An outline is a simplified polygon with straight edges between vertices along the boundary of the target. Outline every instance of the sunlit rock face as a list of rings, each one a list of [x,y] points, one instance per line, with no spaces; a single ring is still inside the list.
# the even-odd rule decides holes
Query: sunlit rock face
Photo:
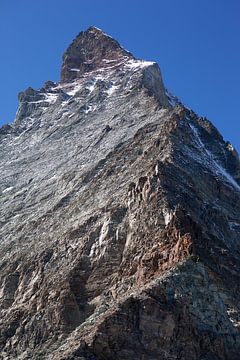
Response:
[[[111,37],[106,34],[101,30],[95,27],[90,27],[87,31],[81,32],[67,49],[63,56],[63,61],[61,73],[61,82],[65,83],[81,77],[83,74],[102,68],[116,67],[116,65],[120,65],[123,61],[134,59],[133,55],[121,47],[119,43]]]
[[[113,39],[97,28],[91,27],[76,38],[64,54],[60,83],[48,81],[39,91],[30,88],[19,94],[19,108],[14,123],[0,128],[0,314],[0,359],[96,360],[163,359],[238,360],[240,351],[239,279],[240,261],[240,165],[238,155],[231,144],[225,142],[215,127],[205,118],[200,117],[182,104],[165,89],[157,63],[136,59]]]

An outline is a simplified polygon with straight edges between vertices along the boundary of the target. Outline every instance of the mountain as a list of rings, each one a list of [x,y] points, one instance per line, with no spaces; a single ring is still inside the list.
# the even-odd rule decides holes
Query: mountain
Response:
[[[159,67],[156,63],[137,59],[116,41],[99,29],[92,27],[78,35],[64,54],[60,83],[48,81],[39,91],[30,88],[19,94],[19,107],[14,123],[0,128],[0,314],[0,359],[91,360],[169,360],[212,360],[239,360],[240,346],[240,241],[240,164],[238,154],[207,119],[199,116],[185,106],[165,89]]]

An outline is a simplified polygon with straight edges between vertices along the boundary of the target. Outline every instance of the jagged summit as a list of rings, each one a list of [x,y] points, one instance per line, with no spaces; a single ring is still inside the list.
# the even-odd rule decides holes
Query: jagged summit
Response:
[[[58,108],[60,103],[64,108],[69,106],[68,99],[70,103],[73,98],[81,98],[85,103],[82,108],[91,110],[99,106],[99,99],[103,100],[107,97],[117,96],[131,89],[145,91],[151,96],[156,99],[160,107],[168,108],[176,105],[176,98],[172,97],[166,90],[162,78],[159,66],[154,62],[141,60],[137,60],[131,53],[121,47],[119,43],[101,30],[93,26],[79,34],[64,53],[61,74],[61,79],[59,83],[55,83],[51,81],[47,81],[41,89],[35,90],[30,87],[19,94],[19,106],[14,124],[24,129],[37,120],[44,117],[44,114],[48,114],[50,108]],[[93,97],[94,94],[99,96]]]
[[[68,82],[80,77],[85,73],[101,68],[107,67],[121,61],[128,59],[134,59],[133,55],[129,52],[122,48],[120,44],[101,30],[93,26],[92,26],[85,31],[80,32],[78,36],[74,40],[63,55],[63,61],[61,73],[61,82],[63,83]]]

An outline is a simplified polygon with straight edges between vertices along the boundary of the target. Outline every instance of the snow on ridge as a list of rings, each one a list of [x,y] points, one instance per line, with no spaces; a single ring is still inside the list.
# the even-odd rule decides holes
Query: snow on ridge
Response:
[[[165,92],[171,106],[174,107],[180,103],[180,102],[176,96],[175,96],[166,89],[166,91]]]
[[[94,105],[89,104],[88,106],[87,104],[87,107],[84,111],[85,114],[87,114],[91,112],[95,111],[96,107],[92,106]]]
[[[95,71],[88,74],[88,78],[90,78],[90,79],[86,79],[85,75],[84,77],[76,81],[71,83],[64,84],[62,85],[60,84],[56,87],[52,89],[54,90],[62,90],[68,95],[72,97],[80,90],[84,88],[87,89],[92,93],[98,80],[104,80],[104,76],[100,74],[97,74]],[[93,72],[94,73],[97,75],[93,76]]]
[[[171,210],[163,209],[162,215],[163,213],[164,221],[166,226],[169,224],[173,217],[173,212]]]
[[[12,190],[13,189],[12,185],[11,187],[5,188],[2,192],[2,193],[6,193]]]
[[[70,96],[74,96],[82,87],[82,84],[76,83],[74,84],[72,84],[74,85],[70,87],[68,91],[68,89],[65,89],[66,94]]]
[[[142,68],[156,64],[155,62],[148,61],[142,60],[138,60],[132,59],[128,61],[124,64],[124,65],[129,68],[132,69]]]
[[[39,104],[46,101],[44,100],[46,99],[43,99],[41,100],[28,102],[28,104],[38,104],[39,102]]]
[[[201,148],[207,157],[209,162],[208,165],[212,165],[217,175],[221,175],[222,177],[227,183],[232,185],[235,189],[236,190],[240,192],[240,187],[238,184],[230,174],[215,160],[212,153],[206,148],[199,135],[199,131],[198,130],[193,124],[189,124],[189,125],[192,130],[196,140],[196,142],[199,148]]]
[[[95,79],[91,84],[92,85],[87,85],[86,87],[90,92],[91,93],[92,93],[95,87],[96,81]]]
[[[48,103],[53,104],[56,100],[58,96],[58,95],[57,93],[53,94],[55,93],[47,93],[45,96],[45,100],[43,101],[50,102]]]
[[[108,63],[114,62],[118,62],[120,60],[116,59],[104,59],[101,61]]]
[[[112,84],[106,92],[108,95],[109,96],[111,96],[119,87],[119,86]]]
[[[54,86],[47,92],[42,94],[44,98],[41,100],[28,102],[34,104],[40,104],[45,102],[49,104],[54,104],[61,90],[71,97],[75,96],[78,91],[84,88],[89,90],[91,94],[94,90],[96,84],[98,80],[110,82],[114,74],[115,70],[120,68],[124,71],[132,70],[134,72],[139,69],[141,69],[155,64],[155,62],[141,60],[137,60],[130,58],[130,60],[128,56],[124,56],[119,59],[103,59],[103,62],[107,65],[92,71],[85,74],[80,78],[73,82],[63,84],[59,83]],[[109,97],[117,90],[118,86],[117,87],[114,83],[106,92]],[[81,70],[72,67],[71,71],[79,71]]]
[[[45,93],[47,94],[42,94],[44,95],[44,99],[36,101],[31,101],[27,103],[29,104],[36,104],[46,102],[50,104],[56,103],[54,102],[56,101],[58,94],[56,93]]]

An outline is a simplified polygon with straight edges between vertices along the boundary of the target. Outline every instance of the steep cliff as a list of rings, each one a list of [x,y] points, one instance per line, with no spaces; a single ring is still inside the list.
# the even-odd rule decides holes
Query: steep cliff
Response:
[[[136,59],[113,39],[97,28],[92,27],[79,34],[64,54],[60,83],[48,81],[39,91],[30,88],[19,94],[19,108],[14,123],[0,128],[0,314],[0,359],[96,360],[111,359],[124,360],[135,359],[148,360],[165,359],[238,360],[240,351],[240,292],[240,164],[238,155],[230,143],[224,141],[216,128],[205,118],[200,117],[183,105],[165,89],[159,68],[156,63]]]

